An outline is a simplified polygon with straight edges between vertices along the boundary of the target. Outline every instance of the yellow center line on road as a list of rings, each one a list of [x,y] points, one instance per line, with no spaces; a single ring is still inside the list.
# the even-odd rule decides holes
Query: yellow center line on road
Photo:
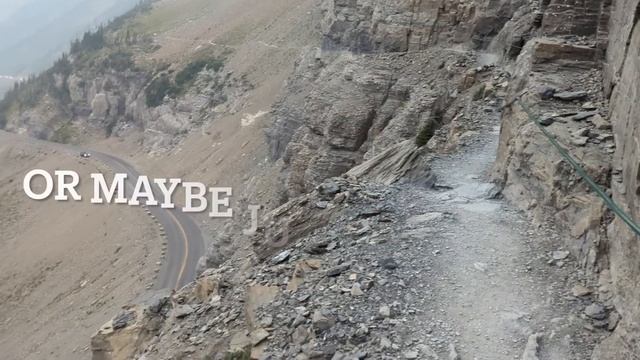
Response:
[[[184,254],[182,263],[180,271],[178,275],[174,289],[178,290],[179,285],[182,278],[186,269],[189,253],[188,239],[186,233],[184,229],[178,220],[170,210],[166,210],[176,224],[180,230],[182,234],[184,242]]]
[[[188,263],[189,253],[189,241],[186,232],[176,216],[172,213],[170,209],[165,209],[179,229],[182,235],[184,247],[184,254],[179,274],[173,289],[177,290],[184,275]],[[102,159],[101,162],[110,167],[117,173],[117,167],[127,174],[128,179],[138,178],[139,176],[133,167],[119,159],[106,155],[108,157],[113,158],[116,165],[110,164]],[[126,184],[132,187],[134,186],[131,181],[127,181]]]

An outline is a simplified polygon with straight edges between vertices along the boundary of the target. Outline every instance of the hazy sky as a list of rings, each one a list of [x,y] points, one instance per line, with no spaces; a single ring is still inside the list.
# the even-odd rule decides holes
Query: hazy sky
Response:
[[[139,0],[0,0],[0,57],[0,75],[23,75],[41,71],[47,67],[68,48],[70,41],[79,36],[85,31],[105,22],[114,17],[122,14],[134,6]]]
[[[2,10],[0,13],[0,22],[4,21],[8,17],[12,16],[15,11],[25,4],[29,0],[0,0],[0,9]]]

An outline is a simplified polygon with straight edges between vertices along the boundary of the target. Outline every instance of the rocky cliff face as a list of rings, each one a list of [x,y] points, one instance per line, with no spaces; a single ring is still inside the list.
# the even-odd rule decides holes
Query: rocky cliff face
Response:
[[[307,83],[305,96],[301,99],[291,97],[281,103],[276,113],[285,115],[277,119],[274,128],[270,131],[273,157],[282,157],[288,168],[288,190],[291,195],[303,194],[327,177],[340,175],[363,161],[404,140],[415,138],[422,126],[438,117],[437,113],[445,110],[437,107],[450,103],[455,87],[442,86],[450,79],[457,78],[457,73],[465,71],[466,62],[463,54],[439,52],[428,54],[391,55],[379,56],[358,56],[347,53],[335,55],[327,54],[327,61],[316,78]],[[449,67],[449,71],[435,71],[439,68]]]
[[[469,54],[452,47],[463,42],[470,46],[488,45],[492,36],[497,35],[521,4],[508,1],[495,3],[415,1],[372,1],[364,2],[328,0],[323,2],[322,26],[325,47],[311,50],[302,55],[281,101],[275,109],[275,123],[268,132],[272,159],[284,159],[288,194],[293,196],[307,192],[324,179],[344,173],[354,166],[407,139],[415,138],[423,128],[439,127],[450,122],[457,111],[451,107],[456,97],[474,85],[473,60]],[[418,51],[428,47],[430,51]]]
[[[511,96],[515,97],[528,89],[520,102],[505,111],[497,169],[505,185],[504,194],[516,203],[540,216],[546,213],[555,213],[554,220],[565,229],[565,243],[593,276],[600,279],[599,301],[608,309],[620,312],[622,320],[612,335],[594,352],[593,359],[634,359],[640,351],[637,341],[639,334],[640,302],[638,247],[637,238],[626,225],[609,213],[599,198],[592,193],[559,156],[524,112],[523,106],[529,107],[539,115],[547,128],[601,186],[609,191],[615,200],[635,219],[639,218],[637,203],[638,161],[636,116],[640,110],[635,99],[640,66],[636,55],[640,46],[640,34],[637,27],[637,1],[586,1],[579,7],[568,6],[563,1],[552,1],[541,9],[538,27],[533,27],[514,68]],[[606,62],[603,56],[606,49]]]
[[[236,93],[246,90],[250,85],[242,80],[233,78],[224,71],[202,70],[195,82],[182,95],[165,97],[158,106],[148,106],[145,89],[163,73],[155,74],[137,68],[131,63],[131,67],[120,70],[108,67],[96,72],[97,67],[89,69],[83,67],[75,68],[68,75],[57,74],[58,79],[57,90],[69,94],[67,99],[55,99],[47,93],[38,98],[38,105],[34,107],[20,107],[7,111],[5,129],[12,132],[25,133],[36,137],[60,142],[81,141],[91,136],[104,137],[129,135],[136,131],[142,132],[145,147],[150,150],[161,150],[169,148],[192,129],[210,121],[215,113],[208,111],[235,97]]]
[[[456,43],[465,43],[472,39],[478,45],[483,45],[500,31],[504,25],[525,2],[516,0],[486,1],[454,1],[420,0],[391,1],[385,0],[352,1],[346,0],[331,0],[324,2],[323,10],[325,15],[322,24],[325,35],[325,46],[329,48],[349,49],[355,52],[402,52],[420,50],[439,44],[448,45]]]
[[[102,39],[99,45],[92,46],[86,45],[59,60],[54,67],[16,87],[0,104],[0,123],[6,130],[58,142],[81,142],[94,137],[126,136],[137,132],[141,133],[144,145],[148,150],[161,151],[174,145],[190,131],[212,120],[218,113],[227,111],[234,106],[234,101],[251,86],[246,80],[234,77],[231,73],[224,70],[222,56],[206,54],[186,63],[160,64],[137,61],[136,58],[153,49],[151,40],[143,36],[135,37],[127,33],[127,40],[122,40],[122,28],[108,28],[91,35]]]
[[[640,78],[640,63],[637,55],[640,50],[640,30],[639,21],[640,3],[636,1],[615,1],[613,5],[609,47],[607,51],[607,65],[605,69],[605,91],[610,93],[610,116],[616,141],[616,149],[613,165],[616,175],[611,184],[612,196],[628,213],[634,219],[640,219],[640,206],[638,202],[640,174],[639,161],[640,155],[637,143],[639,127],[637,119],[640,114],[640,106],[637,100]],[[620,219],[615,219],[608,229],[611,275],[615,285],[615,305],[622,315],[622,322],[612,337],[605,341],[596,352],[595,359],[621,359],[632,358],[640,353],[640,345],[638,341],[640,334],[640,285],[638,281],[640,277],[640,247],[639,238]]]
[[[602,98],[598,81],[600,75],[597,62],[579,60],[581,48],[572,46],[564,50],[555,50],[554,55],[548,55],[548,47],[557,48],[558,44],[540,40],[532,40],[525,46],[516,63],[510,90],[513,98],[527,91],[520,99],[523,105],[516,103],[505,110],[497,165],[501,180],[504,184],[504,194],[523,209],[532,211],[541,223],[548,214],[554,214],[554,218],[566,230],[567,244],[582,260],[583,265],[591,269],[606,269],[606,254],[600,226],[603,219],[602,203],[575,174],[528,116],[523,106],[530,108],[545,119],[547,130],[563,144],[571,149],[571,153],[580,160],[589,174],[603,186],[608,187],[610,172],[611,155],[614,145],[610,125],[606,120],[606,106]],[[554,91],[583,91],[582,99],[569,102],[553,95]],[[605,264],[597,264],[601,259]]]

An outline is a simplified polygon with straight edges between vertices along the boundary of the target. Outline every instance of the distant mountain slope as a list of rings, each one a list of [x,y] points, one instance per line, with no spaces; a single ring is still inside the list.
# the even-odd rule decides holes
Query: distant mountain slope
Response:
[[[3,10],[0,16],[0,33],[11,35],[0,37],[0,75],[22,75],[40,71],[49,66],[68,46],[71,40],[79,36],[85,31],[127,11],[135,5],[140,0],[106,0],[102,1],[80,0],[23,0],[19,1],[9,0],[0,0],[0,6]]]
[[[13,86],[14,78],[6,76],[0,76],[0,97],[3,94]]]

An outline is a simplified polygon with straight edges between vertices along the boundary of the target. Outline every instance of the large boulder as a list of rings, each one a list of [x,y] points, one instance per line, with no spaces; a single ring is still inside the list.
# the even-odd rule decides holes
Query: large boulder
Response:
[[[91,102],[91,107],[92,111],[91,116],[92,118],[97,119],[103,120],[109,115],[110,105],[107,95],[104,93],[97,93]]]
[[[149,295],[147,300],[138,305],[125,307],[122,312],[102,326],[91,338],[92,360],[128,360],[133,359],[143,351],[150,340],[157,335],[163,324],[170,309],[170,295],[164,291]]]

